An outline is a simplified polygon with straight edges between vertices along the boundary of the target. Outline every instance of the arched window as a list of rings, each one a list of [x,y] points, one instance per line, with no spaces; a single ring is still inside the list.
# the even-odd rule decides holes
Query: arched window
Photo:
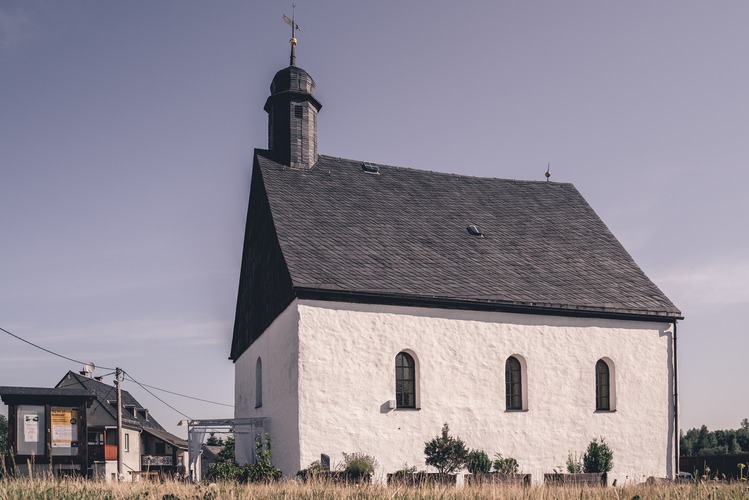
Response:
[[[506,362],[505,371],[506,393],[506,410],[523,410],[522,391],[522,370],[520,361],[515,356],[510,356]]]
[[[595,369],[596,379],[596,410],[611,410],[611,390],[610,372],[608,364],[602,359],[597,361]]]
[[[396,408],[416,408],[416,370],[414,358],[409,354],[405,352],[400,352],[396,357]]]
[[[256,363],[255,382],[255,397],[256,401],[255,404],[255,408],[258,408],[262,406],[262,362],[259,356]]]

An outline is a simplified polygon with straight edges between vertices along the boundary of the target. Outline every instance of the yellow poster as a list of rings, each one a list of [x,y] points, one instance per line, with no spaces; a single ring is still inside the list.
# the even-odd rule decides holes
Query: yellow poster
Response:
[[[73,446],[77,446],[78,436],[78,410],[73,408],[52,407],[50,412],[52,445],[53,448],[69,448]]]

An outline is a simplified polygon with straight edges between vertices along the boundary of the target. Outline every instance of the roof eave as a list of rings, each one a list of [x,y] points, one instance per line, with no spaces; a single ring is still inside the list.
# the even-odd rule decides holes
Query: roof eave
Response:
[[[297,298],[302,299],[387,305],[467,310],[575,317],[585,317],[639,321],[661,321],[672,322],[685,319],[681,312],[663,311],[630,310],[598,307],[515,302],[492,300],[462,299],[450,297],[425,296],[391,293],[322,289],[324,288],[294,286],[294,291]]]

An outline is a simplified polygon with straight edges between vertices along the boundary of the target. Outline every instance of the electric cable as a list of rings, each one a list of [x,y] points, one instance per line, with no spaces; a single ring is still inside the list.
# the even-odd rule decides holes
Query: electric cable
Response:
[[[13,337],[36,348],[53,355],[72,362],[82,365],[89,364],[86,362],[80,361],[63,355],[50,350],[33,343],[17,335],[16,335],[5,329],[0,327],[0,330]],[[98,367],[107,370],[115,370],[115,368],[101,366]]]
[[[157,396],[146,387],[142,384],[136,380],[126,372],[122,370],[124,374],[128,376],[129,380],[137,384],[152,396],[165,405],[177,413],[183,416],[189,420],[193,420],[189,416],[173,407],[173,406],[167,403],[162,399]]]
[[[234,405],[213,401],[183,394],[171,391],[161,388],[146,384],[138,384],[158,391],[160,391],[185,398],[213,404],[233,408]]]

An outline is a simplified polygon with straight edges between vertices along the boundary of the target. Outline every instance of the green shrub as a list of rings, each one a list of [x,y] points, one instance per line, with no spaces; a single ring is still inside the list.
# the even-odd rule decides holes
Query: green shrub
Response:
[[[516,459],[511,457],[503,457],[500,453],[496,453],[493,464],[495,471],[500,473],[507,474],[513,474],[518,473],[519,467],[518,463]]]
[[[217,462],[210,465],[206,473],[206,477],[211,481],[235,481],[238,479],[241,472],[241,468],[236,463],[227,461],[220,462]]]
[[[572,452],[568,452],[568,458],[567,456],[566,466],[567,472],[571,474],[576,473],[583,473],[583,465],[580,458],[578,458],[577,453],[573,454]]]
[[[464,466],[468,453],[464,442],[459,438],[454,438],[449,435],[449,428],[446,422],[442,429],[441,435],[430,441],[425,443],[425,448],[426,464],[437,468],[438,472],[442,474],[455,472]]]
[[[582,458],[584,472],[595,473],[600,473],[609,472],[613,467],[613,452],[605,442],[602,436],[599,441],[597,438],[590,442]]]
[[[468,453],[466,463],[466,467],[470,473],[474,474],[479,473],[486,473],[490,472],[492,466],[492,462],[487,454],[481,450],[473,450]]]
[[[374,472],[378,464],[374,457],[360,452],[348,454],[343,452],[344,461],[343,466],[347,475],[352,478],[357,478],[367,476],[371,476]]]
[[[268,433],[266,433],[256,439],[255,446],[257,462],[251,465],[245,465],[242,469],[239,479],[246,482],[269,482],[279,480],[282,476],[281,470],[272,465],[272,436]]]

